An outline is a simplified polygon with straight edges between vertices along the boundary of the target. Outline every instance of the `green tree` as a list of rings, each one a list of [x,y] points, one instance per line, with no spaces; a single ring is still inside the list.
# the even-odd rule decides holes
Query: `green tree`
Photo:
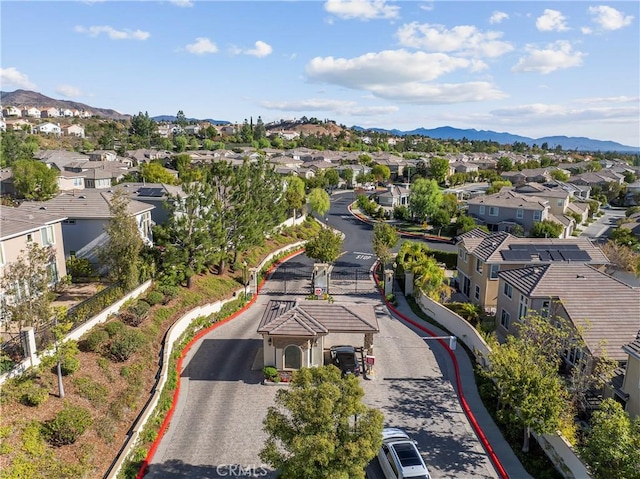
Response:
[[[338,172],[333,168],[331,168],[324,171],[324,178],[326,183],[329,188],[333,189],[337,187],[339,185],[340,179]]]
[[[58,182],[57,184],[58,172],[56,169],[50,168],[43,162],[35,160],[18,160],[13,164],[12,168],[14,180],[14,186],[18,196],[30,200],[45,201],[55,196],[58,192]]]
[[[164,248],[162,263],[162,270],[167,274],[172,275],[171,279],[176,282],[186,281],[187,287],[192,287],[192,277],[205,271],[209,266],[217,263],[222,237],[221,225],[217,218],[215,205],[217,201],[209,184],[205,182],[192,182],[181,185],[185,194],[171,199],[168,224],[155,227],[154,234],[158,245]]]
[[[632,230],[626,227],[621,226],[615,229],[609,234],[609,239],[618,245],[625,245],[631,247],[637,246],[640,242],[637,237],[633,234]]]
[[[597,411],[593,413],[590,423],[590,427],[580,451],[582,456],[597,479],[623,478],[628,479],[640,479],[640,415],[632,421],[619,402],[609,398],[604,400]]]
[[[372,244],[374,252],[382,265],[384,270],[386,263],[388,263],[393,249],[397,244],[399,240],[399,235],[395,228],[389,224],[384,222],[380,222],[375,224],[373,228]]]
[[[449,161],[445,158],[434,157],[430,159],[428,169],[428,175],[439,184],[444,184],[448,175],[449,171]]]
[[[39,138],[35,135],[26,135],[22,133],[11,131],[0,132],[0,167],[5,167],[10,166],[19,160],[32,160],[35,152],[39,147]]]
[[[292,210],[294,218],[296,217],[296,211],[301,209],[304,206],[306,198],[305,191],[305,183],[301,178],[295,175],[290,175],[285,180],[286,187],[285,196],[288,209]]]
[[[505,180],[494,180],[496,181],[492,181],[490,187],[486,190],[486,194],[488,195],[497,193],[504,187],[511,187],[512,185],[511,181]]]
[[[495,382],[498,391],[499,403],[498,416],[502,421],[522,427],[524,432],[522,451],[528,452],[529,448],[530,433],[532,429],[539,433],[553,432],[558,429],[561,419],[567,407],[568,394],[558,373],[560,358],[559,352],[568,339],[568,329],[559,323],[553,324],[549,319],[536,315],[530,315],[513,325],[517,335],[510,334],[504,343],[494,344],[488,358],[491,367],[484,373]]]
[[[320,188],[315,188],[311,190],[308,196],[309,205],[312,211],[316,212],[319,216],[323,217],[329,211],[330,207],[330,198],[328,194],[324,189]]]
[[[428,180],[423,178],[418,178],[410,185],[409,209],[416,219],[423,221],[432,216],[438,209],[442,202],[442,193],[436,181],[432,179]]]
[[[179,110],[176,115],[176,124],[182,128],[183,128],[188,125],[188,121],[183,111],[184,110]]]
[[[121,284],[127,290],[133,289],[138,284],[141,261],[140,254],[144,245],[134,216],[129,212],[129,200],[125,192],[117,190],[112,194],[109,205],[110,220],[105,229],[108,236],[108,242],[100,251],[99,256],[103,265],[107,271],[110,279]]]
[[[150,118],[147,112],[144,113],[140,112],[132,117],[129,131],[131,135],[139,138],[143,146],[148,147],[150,146],[150,141],[151,137],[156,131],[156,122]]]
[[[477,227],[477,225],[474,219],[467,215],[461,214],[456,218],[455,227],[457,235],[462,234],[472,230]]]
[[[569,174],[562,170],[558,169],[555,169],[550,172],[550,176],[554,179],[558,181],[566,182],[569,178]]]
[[[351,188],[354,175],[354,173],[353,169],[349,168],[344,168],[341,172],[341,176],[348,186]]]
[[[174,137],[174,145],[176,152],[180,153],[185,151],[187,148],[188,144],[188,140],[185,136],[181,135]]]
[[[305,252],[307,256],[321,263],[333,263],[339,256],[341,252],[343,239],[341,234],[329,228],[322,228],[317,235],[306,243],[305,248]]]
[[[388,180],[390,178],[391,174],[389,167],[385,165],[379,164],[375,164],[372,168],[371,172],[375,178],[378,183]]]
[[[342,378],[339,370],[334,365],[317,368],[303,368],[295,372],[289,389],[277,391],[275,405],[270,407],[264,421],[264,430],[269,436],[259,457],[277,470],[282,479],[356,479],[365,477],[365,467],[375,456],[382,443],[383,416],[381,412],[365,405],[363,401],[364,391],[355,377],[349,376]]]
[[[207,138],[203,140],[202,145],[202,149],[205,150],[214,150],[215,146],[215,142],[212,140]]]
[[[530,237],[535,238],[559,238],[563,231],[563,226],[559,223],[554,222],[549,220],[542,220],[534,223],[529,234]]]
[[[496,168],[499,174],[500,173],[506,172],[514,170],[513,169],[513,164],[512,160],[508,157],[502,157],[500,158],[499,158],[496,164]]]
[[[451,291],[449,287],[445,284],[445,274],[444,269],[440,267],[435,259],[430,253],[430,249],[426,244],[414,241],[407,241],[402,244],[398,253],[397,260],[402,270],[413,273],[415,288],[425,295],[437,301],[441,301],[449,296]]]
[[[153,162],[148,163],[143,163],[140,167],[140,172],[142,177],[146,182],[153,183],[162,183],[171,185],[175,183],[175,177],[160,164]]]
[[[40,247],[36,241],[28,243],[16,261],[7,264],[0,279],[0,285],[3,292],[2,299],[3,314],[8,320],[16,323],[18,331],[27,325],[37,328],[51,319],[51,304],[50,285],[55,279],[55,250],[51,247]]]
[[[266,137],[266,128],[262,119],[260,116],[258,116],[253,134],[254,139],[257,140],[265,139]]]

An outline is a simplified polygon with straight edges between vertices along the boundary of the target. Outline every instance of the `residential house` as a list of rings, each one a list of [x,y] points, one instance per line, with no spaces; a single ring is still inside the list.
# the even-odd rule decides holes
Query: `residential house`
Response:
[[[32,126],[30,122],[26,120],[22,119],[18,119],[16,120],[7,120],[7,126],[10,130],[14,131],[18,131],[23,130],[30,131],[32,130]]]
[[[586,263],[603,269],[610,262],[600,248],[585,237],[573,237],[565,239],[547,238],[519,238],[505,232],[488,233],[478,228],[458,237],[457,281],[459,290],[472,302],[487,310],[495,310],[499,294],[498,283],[498,272],[506,270],[517,269],[532,265]]]
[[[515,323],[534,311],[544,317],[561,317],[570,322],[584,341],[585,348],[571,347],[566,350],[563,359],[570,368],[585,354],[594,359],[605,356],[622,364],[628,359],[623,347],[636,339],[640,323],[640,288],[634,288],[587,264],[573,263],[569,264],[551,263],[528,266],[524,268],[499,272],[499,294],[497,304],[497,332],[500,337],[513,333]]]
[[[121,183],[112,188],[114,191],[119,190],[124,191],[130,199],[151,205],[154,207],[151,211],[151,218],[154,224],[165,224],[169,218],[171,211],[169,204],[177,197],[184,198],[186,195],[181,186],[158,183]]]
[[[624,405],[626,411],[632,419],[640,416],[640,330],[635,340],[627,344],[622,347],[623,352],[628,355],[625,366],[621,368],[617,377],[612,378],[613,388],[611,396]]]
[[[273,366],[280,370],[295,370],[305,367],[323,366],[324,362],[324,351],[335,345],[349,344],[367,351],[373,349],[373,336],[380,331],[375,311],[372,305],[358,304],[333,304],[317,301],[298,301],[272,300],[267,304],[257,330],[263,339],[263,362],[265,366]]]
[[[83,126],[75,124],[71,124],[73,125],[66,125],[62,127],[62,133],[67,136],[73,136],[81,138],[85,138],[85,130]]]
[[[283,129],[281,130],[271,134],[273,135],[274,134],[286,140],[293,140],[299,137],[300,136],[300,132],[293,130],[285,130]]]
[[[31,214],[35,211],[45,211],[51,214],[66,217],[62,222],[62,234],[65,257],[75,256],[87,258],[92,264],[99,264],[99,251],[109,241],[105,230],[111,217],[110,208],[110,203],[113,196],[113,192],[98,190],[85,190],[79,193],[62,193],[52,199],[41,202],[25,201],[17,209],[24,215]],[[152,227],[151,212],[154,206],[135,200],[131,200],[128,205],[129,213],[135,218],[139,233],[147,245],[152,245]]]
[[[61,116],[60,111],[58,108],[52,107],[48,107],[50,108],[45,108],[41,110],[41,118],[57,118]]]
[[[74,117],[74,111],[70,109],[61,109],[60,111],[60,115],[67,118],[72,117]]]
[[[34,127],[32,131],[33,133],[48,134],[60,136],[62,131],[59,125],[50,122],[46,122]]]
[[[468,215],[473,217],[478,224],[485,225],[491,231],[512,231],[517,224],[524,229],[524,234],[528,235],[532,228],[534,223],[552,219],[548,201],[538,197],[519,194],[509,189],[503,189],[498,193],[471,198],[467,201],[468,209]]]
[[[184,132],[191,135],[198,135],[201,131],[201,129],[200,125],[188,125],[184,127]]]
[[[160,137],[164,138],[168,138],[169,137],[171,133],[171,129],[170,125],[167,125],[161,124],[157,126],[156,131]]]
[[[75,172],[64,169],[59,171],[58,178],[58,187],[60,191],[79,191],[85,189],[85,174],[82,172]]]
[[[395,185],[389,185],[386,192],[377,194],[377,202],[382,206],[392,208],[400,206],[407,206],[408,208],[409,203],[410,191],[407,187]]]
[[[549,187],[545,184],[535,183],[526,183],[526,184],[513,188],[514,192],[527,196],[533,196],[544,199],[548,202],[550,208],[550,212],[554,217],[554,221],[561,223],[565,226],[565,231],[563,237],[567,237],[574,231],[574,227],[585,222],[588,218],[589,208],[589,203],[572,201],[572,193],[566,189],[559,187]],[[580,220],[576,222],[578,215]]]
[[[21,112],[21,116],[25,117],[40,118],[41,118],[41,112],[38,108],[32,107],[24,107]]]
[[[237,129],[235,125],[227,124],[225,125],[217,125],[216,128],[221,135],[224,136],[231,136],[236,134]]]
[[[6,265],[17,261],[29,243],[35,242],[42,247],[50,246],[56,251],[51,263],[47,266],[51,275],[52,284],[56,283],[67,274],[66,270],[62,229],[61,225],[66,218],[65,214],[51,212],[38,208],[27,212],[15,207],[0,206],[0,275]]]
[[[564,190],[568,192],[571,196],[573,198],[584,201],[588,200],[590,197],[591,187],[587,185],[578,185],[570,183],[557,180],[550,180],[552,181],[545,182],[544,186],[548,188],[559,188]]]
[[[21,109],[18,108],[14,106],[7,106],[2,109],[2,113],[4,117],[21,117],[22,115]]]
[[[530,182],[534,182],[543,183],[552,180],[551,172],[559,168],[553,167],[542,167],[544,168],[525,169],[518,171],[508,171],[501,174],[502,178],[511,182],[515,186]]]
[[[112,150],[93,150],[86,153],[91,161],[115,161],[117,158],[117,153]]]
[[[608,170],[603,170],[596,172],[588,172],[569,177],[568,183],[593,187],[594,186],[598,186],[603,187],[610,183],[624,184],[624,175]]]

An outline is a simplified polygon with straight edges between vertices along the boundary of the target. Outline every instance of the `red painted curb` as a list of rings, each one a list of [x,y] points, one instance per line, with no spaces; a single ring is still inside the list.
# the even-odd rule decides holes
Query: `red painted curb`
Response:
[[[198,332],[192,339],[183,349],[176,365],[177,379],[176,387],[172,399],[172,404],[159,430],[155,440],[153,442],[137,474],[136,479],[142,479],[148,470],[149,465],[155,454],[162,438],[168,427],[176,406],[180,390],[180,376],[184,357],[195,343],[211,331],[228,322],[235,318],[248,309],[257,300],[257,293],[242,308],[231,315]],[[303,252],[304,248],[293,252],[278,260],[268,269],[265,276],[258,286],[258,294],[266,281],[267,276],[281,263]]]
[[[483,445],[501,478],[504,479],[509,479],[508,475],[494,451],[486,436],[480,427],[465,398],[462,389],[462,384],[459,372],[459,366],[455,354],[443,339],[436,340],[443,346],[448,353],[453,363],[455,374],[459,401],[468,419]],[[409,318],[399,311],[387,301],[383,294],[384,300],[388,308],[401,318],[421,330],[433,337],[438,336],[433,332],[421,324]],[[378,276],[374,274],[374,280],[379,287]]]

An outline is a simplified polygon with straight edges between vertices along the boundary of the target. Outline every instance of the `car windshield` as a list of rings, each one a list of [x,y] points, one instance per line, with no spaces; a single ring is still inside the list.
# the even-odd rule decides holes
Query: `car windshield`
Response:
[[[352,353],[338,353],[337,358],[340,364],[344,366],[345,367],[351,367],[355,366],[355,361],[354,354]]]
[[[398,444],[393,444],[401,464],[403,467],[420,466],[423,464],[421,459],[414,445],[410,443],[402,443]]]

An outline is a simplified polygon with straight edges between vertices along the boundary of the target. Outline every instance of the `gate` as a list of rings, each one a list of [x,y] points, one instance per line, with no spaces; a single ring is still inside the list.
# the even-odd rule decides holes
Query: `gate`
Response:
[[[373,293],[378,294],[375,285],[368,269],[353,267],[334,267],[332,270],[329,285],[329,293],[332,295],[364,295]]]
[[[306,296],[312,294],[312,284],[313,266],[304,265],[290,261],[281,264],[273,271],[272,271],[260,292],[262,294],[276,293],[281,294],[304,295]]]

